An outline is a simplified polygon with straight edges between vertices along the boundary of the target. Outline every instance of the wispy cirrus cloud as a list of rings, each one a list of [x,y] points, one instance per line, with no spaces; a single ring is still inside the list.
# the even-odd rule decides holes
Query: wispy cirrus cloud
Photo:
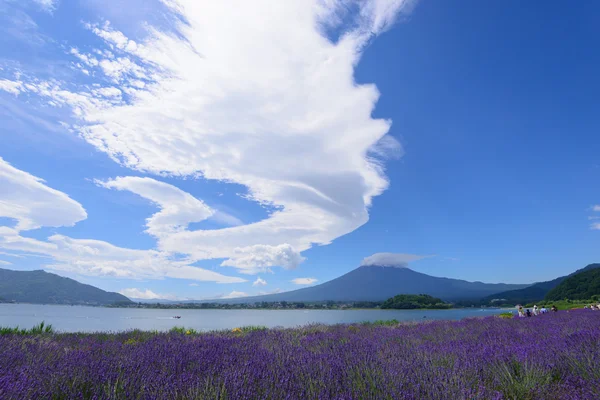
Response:
[[[51,13],[57,8],[59,1],[60,0],[33,0],[33,2],[37,4],[41,9],[47,12]]]
[[[356,84],[353,73],[367,43],[392,25],[400,13],[411,8],[412,0],[368,0],[347,8],[347,2],[313,0],[238,2],[233,8],[229,2],[170,0],[164,2],[179,22],[168,30],[151,27],[146,37],[132,40],[108,22],[85,24],[85,28],[104,42],[102,46],[84,48],[70,47],[67,52],[76,68],[96,82],[91,86],[25,74],[4,81],[0,88],[20,96],[34,96],[50,105],[72,109],[71,129],[95,147],[128,168],[159,176],[198,177],[247,187],[247,199],[270,207],[271,213],[259,222],[211,230],[188,230],[187,223],[211,214],[202,202],[174,187],[168,188],[155,181],[124,177],[102,183],[107,188],[133,191],[160,205],[161,211],[148,219],[148,232],[157,238],[157,254],[185,254],[189,260],[226,259],[220,264],[250,275],[267,271],[272,267],[296,268],[304,259],[301,253],[316,244],[325,245],[367,223],[372,199],[388,188],[383,163],[386,157],[401,154],[401,145],[388,134],[392,122],[371,117],[380,93],[373,84]],[[183,208],[172,207],[153,187],[163,187],[183,204]],[[342,33],[333,40],[324,34],[328,28]],[[91,264],[80,264],[80,273],[96,271]]]

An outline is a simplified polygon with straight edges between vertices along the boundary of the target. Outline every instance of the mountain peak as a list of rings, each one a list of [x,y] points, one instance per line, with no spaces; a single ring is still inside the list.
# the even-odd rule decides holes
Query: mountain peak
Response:
[[[370,265],[360,265],[359,269],[360,268],[389,268],[404,269],[411,270],[408,266],[407,264],[401,265],[403,264],[393,265],[380,265],[372,264]]]
[[[47,272],[43,270],[25,271],[8,270],[0,268],[0,297],[7,301],[11,301],[44,304],[83,304],[104,305],[119,302],[129,302],[129,298],[117,293],[107,292],[98,288],[78,282],[72,279]]]

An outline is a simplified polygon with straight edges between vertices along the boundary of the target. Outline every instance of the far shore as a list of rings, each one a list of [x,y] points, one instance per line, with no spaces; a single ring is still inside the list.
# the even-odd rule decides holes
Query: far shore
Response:
[[[261,308],[257,307],[239,308],[220,308],[216,307],[212,308],[192,307],[175,307],[167,305],[157,307],[155,303],[141,303],[154,306],[150,307],[119,306],[111,305],[75,304],[32,303],[22,302],[3,302],[0,306],[9,305],[53,306],[72,307],[106,308],[123,309],[165,310],[198,310],[207,311],[211,310],[220,311],[374,311],[442,311],[481,309],[486,310],[514,310],[514,307],[461,307],[439,308],[417,308],[395,309],[373,308],[356,307],[336,308]]]

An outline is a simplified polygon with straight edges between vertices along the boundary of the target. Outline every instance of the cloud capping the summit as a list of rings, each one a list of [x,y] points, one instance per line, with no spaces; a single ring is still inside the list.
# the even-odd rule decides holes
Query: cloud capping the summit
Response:
[[[421,260],[421,259],[430,257],[432,256],[425,256],[408,254],[396,253],[387,253],[376,253],[370,256],[363,259],[360,266],[378,266],[387,267],[406,268],[410,262]]]

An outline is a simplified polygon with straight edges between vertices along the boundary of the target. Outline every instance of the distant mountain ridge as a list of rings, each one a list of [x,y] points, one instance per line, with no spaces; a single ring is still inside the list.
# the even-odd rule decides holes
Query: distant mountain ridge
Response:
[[[511,303],[527,303],[539,301],[545,298],[550,291],[558,286],[568,278],[577,274],[594,269],[600,268],[600,264],[596,263],[595,264],[591,264],[568,275],[562,276],[549,281],[535,283],[525,288],[507,291],[494,294],[483,299],[484,301],[501,300]]]
[[[399,294],[426,294],[447,301],[463,299],[478,299],[499,292],[526,287],[528,285],[508,284],[493,284],[478,282],[470,282],[456,279],[430,276],[407,268],[372,266],[362,266],[337,278],[319,285],[287,292],[260,296],[248,297],[226,300],[214,300],[215,302],[234,303],[292,301],[298,302],[339,301],[384,301]]]
[[[0,269],[0,297],[6,301],[24,302],[38,304],[68,304],[91,305],[106,305],[118,302],[131,302],[128,298],[120,294],[102,290],[93,286],[80,283],[72,279],[63,277],[40,270],[32,271],[19,271]]]

